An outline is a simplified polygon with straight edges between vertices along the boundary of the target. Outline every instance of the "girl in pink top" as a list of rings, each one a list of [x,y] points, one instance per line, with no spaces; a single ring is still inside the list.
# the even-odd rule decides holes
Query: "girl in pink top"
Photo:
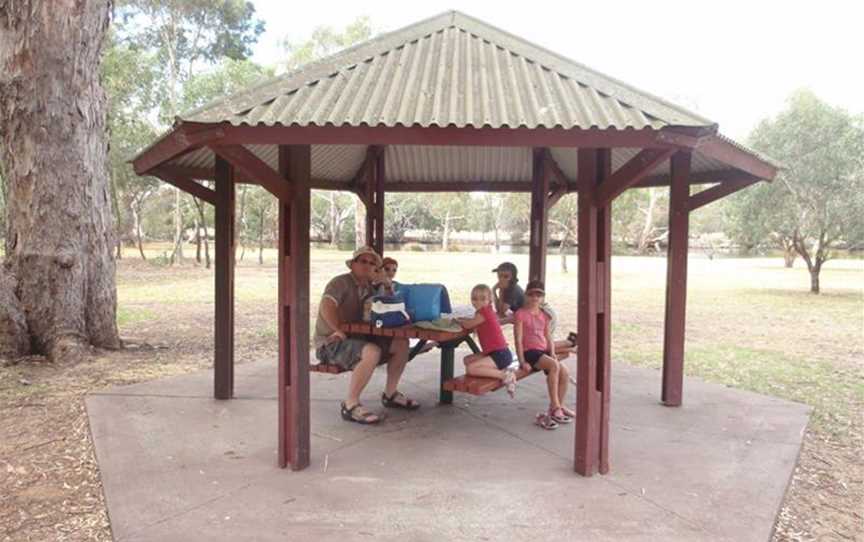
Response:
[[[558,360],[554,353],[555,344],[552,338],[549,323],[551,318],[540,308],[545,296],[544,285],[541,281],[530,281],[526,287],[524,305],[514,314],[514,331],[517,355],[523,371],[542,370],[547,374],[547,385],[550,402],[550,406],[547,414],[538,416],[538,424],[547,429],[555,429],[559,423],[569,423],[573,421],[574,413],[563,405],[565,401],[569,378],[568,368]]]
[[[492,304],[493,297],[491,289],[485,283],[473,287],[471,294],[471,301],[476,311],[475,316],[471,318],[463,318],[457,319],[464,329],[476,330],[482,350],[480,354],[472,354],[465,357],[466,374],[474,376],[500,379],[506,387],[508,393],[513,398],[515,391],[516,378],[515,371],[511,366],[513,359]]]

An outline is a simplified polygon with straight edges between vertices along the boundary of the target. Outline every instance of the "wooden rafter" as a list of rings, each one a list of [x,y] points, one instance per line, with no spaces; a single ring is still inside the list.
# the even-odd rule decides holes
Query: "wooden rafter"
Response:
[[[221,125],[181,125],[173,131],[158,141],[143,153],[133,160],[133,169],[137,175],[143,175],[150,174],[153,169],[201,145],[224,136],[224,131]]]
[[[619,195],[627,189],[633,186],[649,174],[661,163],[669,158],[675,152],[667,149],[644,149],[617,170],[596,189],[596,200],[599,207],[604,207],[609,204]]]
[[[195,181],[192,177],[181,175],[171,171],[165,171],[161,168],[157,168],[152,174],[185,192],[190,194],[195,197],[212,205],[216,203],[216,192],[210,188],[206,187]]]
[[[687,203],[688,210],[692,211],[734,193],[760,181],[756,178],[744,178],[742,179],[726,181],[701,191],[696,194],[689,196]]]
[[[241,145],[229,145],[227,146],[211,146],[212,150],[219,156],[233,165],[235,169],[248,179],[253,179],[268,191],[282,201],[288,201],[291,196],[290,183],[286,183],[277,172],[250,151]]]

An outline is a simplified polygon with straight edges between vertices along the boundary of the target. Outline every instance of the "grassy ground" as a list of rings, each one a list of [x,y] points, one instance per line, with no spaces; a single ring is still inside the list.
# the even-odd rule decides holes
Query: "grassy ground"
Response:
[[[803,268],[783,269],[782,260],[740,259],[710,260],[692,257],[689,264],[687,374],[812,405],[814,413],[795,474],[778,522],[776,540],[863,540],[861,507],[864,497],[862,414],[864,402],[864,299],[864,264],[859,260],[831,261],[822,272],[823,295],[808,294],[809,277]],[[84,393],[112,385],[136,382],[209,367],[212,359],[213,272],[190,264],[172,268],[141,262],[131,252],[118,268],[119,325],[129,348],[120,352],[95,352],[89,361],[73,366],[46,363],[40,358],[23,359],[0,370],[0,412],[5,422],[0,429],[0,523],[4,540],[110,539],[110,532],[82,400]],[[659,368],[661,363],[665,259],[618,257],[613,260],[613,362]],[[268,250],[262,267],[251,253],[237,265],[236,346],[238,363],[275,356],[275,254]],[[487,254],[406,252],[394,254],[401,264],[398,278],[406,282],[434,280],[448,285],[456,303],[467,303],[471,285],[494,280],[490,271],[503,257]],[[549,256],[548,299],[558,308],[562,329],[576,329],[576,258],[569,258],[571,273],[562,273],[559,256]],[[311,294],[315,303],[327,279],[344,269],[345,252],[313,251]],[[520,270],[527,270],[527,255],[512,256]],[[151,255],[160,254],[162,247],[151,247]]]

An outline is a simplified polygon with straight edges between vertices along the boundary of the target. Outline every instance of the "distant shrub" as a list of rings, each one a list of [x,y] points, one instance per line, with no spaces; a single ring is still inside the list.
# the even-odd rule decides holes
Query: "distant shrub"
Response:
[[[406,243],[402,248],[402,250],[410,252],[426,252],[427,250],[425,246],[421,244],[417,243]]]

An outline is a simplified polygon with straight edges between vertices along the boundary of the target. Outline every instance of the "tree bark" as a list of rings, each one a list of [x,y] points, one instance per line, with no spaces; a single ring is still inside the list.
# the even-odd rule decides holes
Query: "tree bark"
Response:
[[[794,247],[790,244],[786,244],[784,248],[784,268],[793,268],[795,261],[797,257],[797,253],[795,252]]]
[[[355,242],[355,249],[365,245],[365,206],[359,198],[355,198],[355,222],[354,226]]]
[[[10,280],[4,281],[4,311],[19,309],[25,320],[28,351],[46,355],[53,360],[78,360],[89,345],[110,348],[121,348],[116,321],[115,261],[111,258],[116,234],[110,194],[105,126],[106,100],[100,80],[101,53],[111,7],[110,0],[91,0],[46,2],[38,0],[0,1],[0,161],[4,164],[9,193],[7,217],[10,237],[7,241],[6,265],[16,284],[10,296]],[[3,337],[4,346],[17,344],[25,330],[18,330],[15,337]]]
[[[329,194],[330,212],[329,220],[330,224],[329,228],[330,230],[330,247],[334,249],[338,248],[339,213],[338,210],[336,193],[331,191]]]

